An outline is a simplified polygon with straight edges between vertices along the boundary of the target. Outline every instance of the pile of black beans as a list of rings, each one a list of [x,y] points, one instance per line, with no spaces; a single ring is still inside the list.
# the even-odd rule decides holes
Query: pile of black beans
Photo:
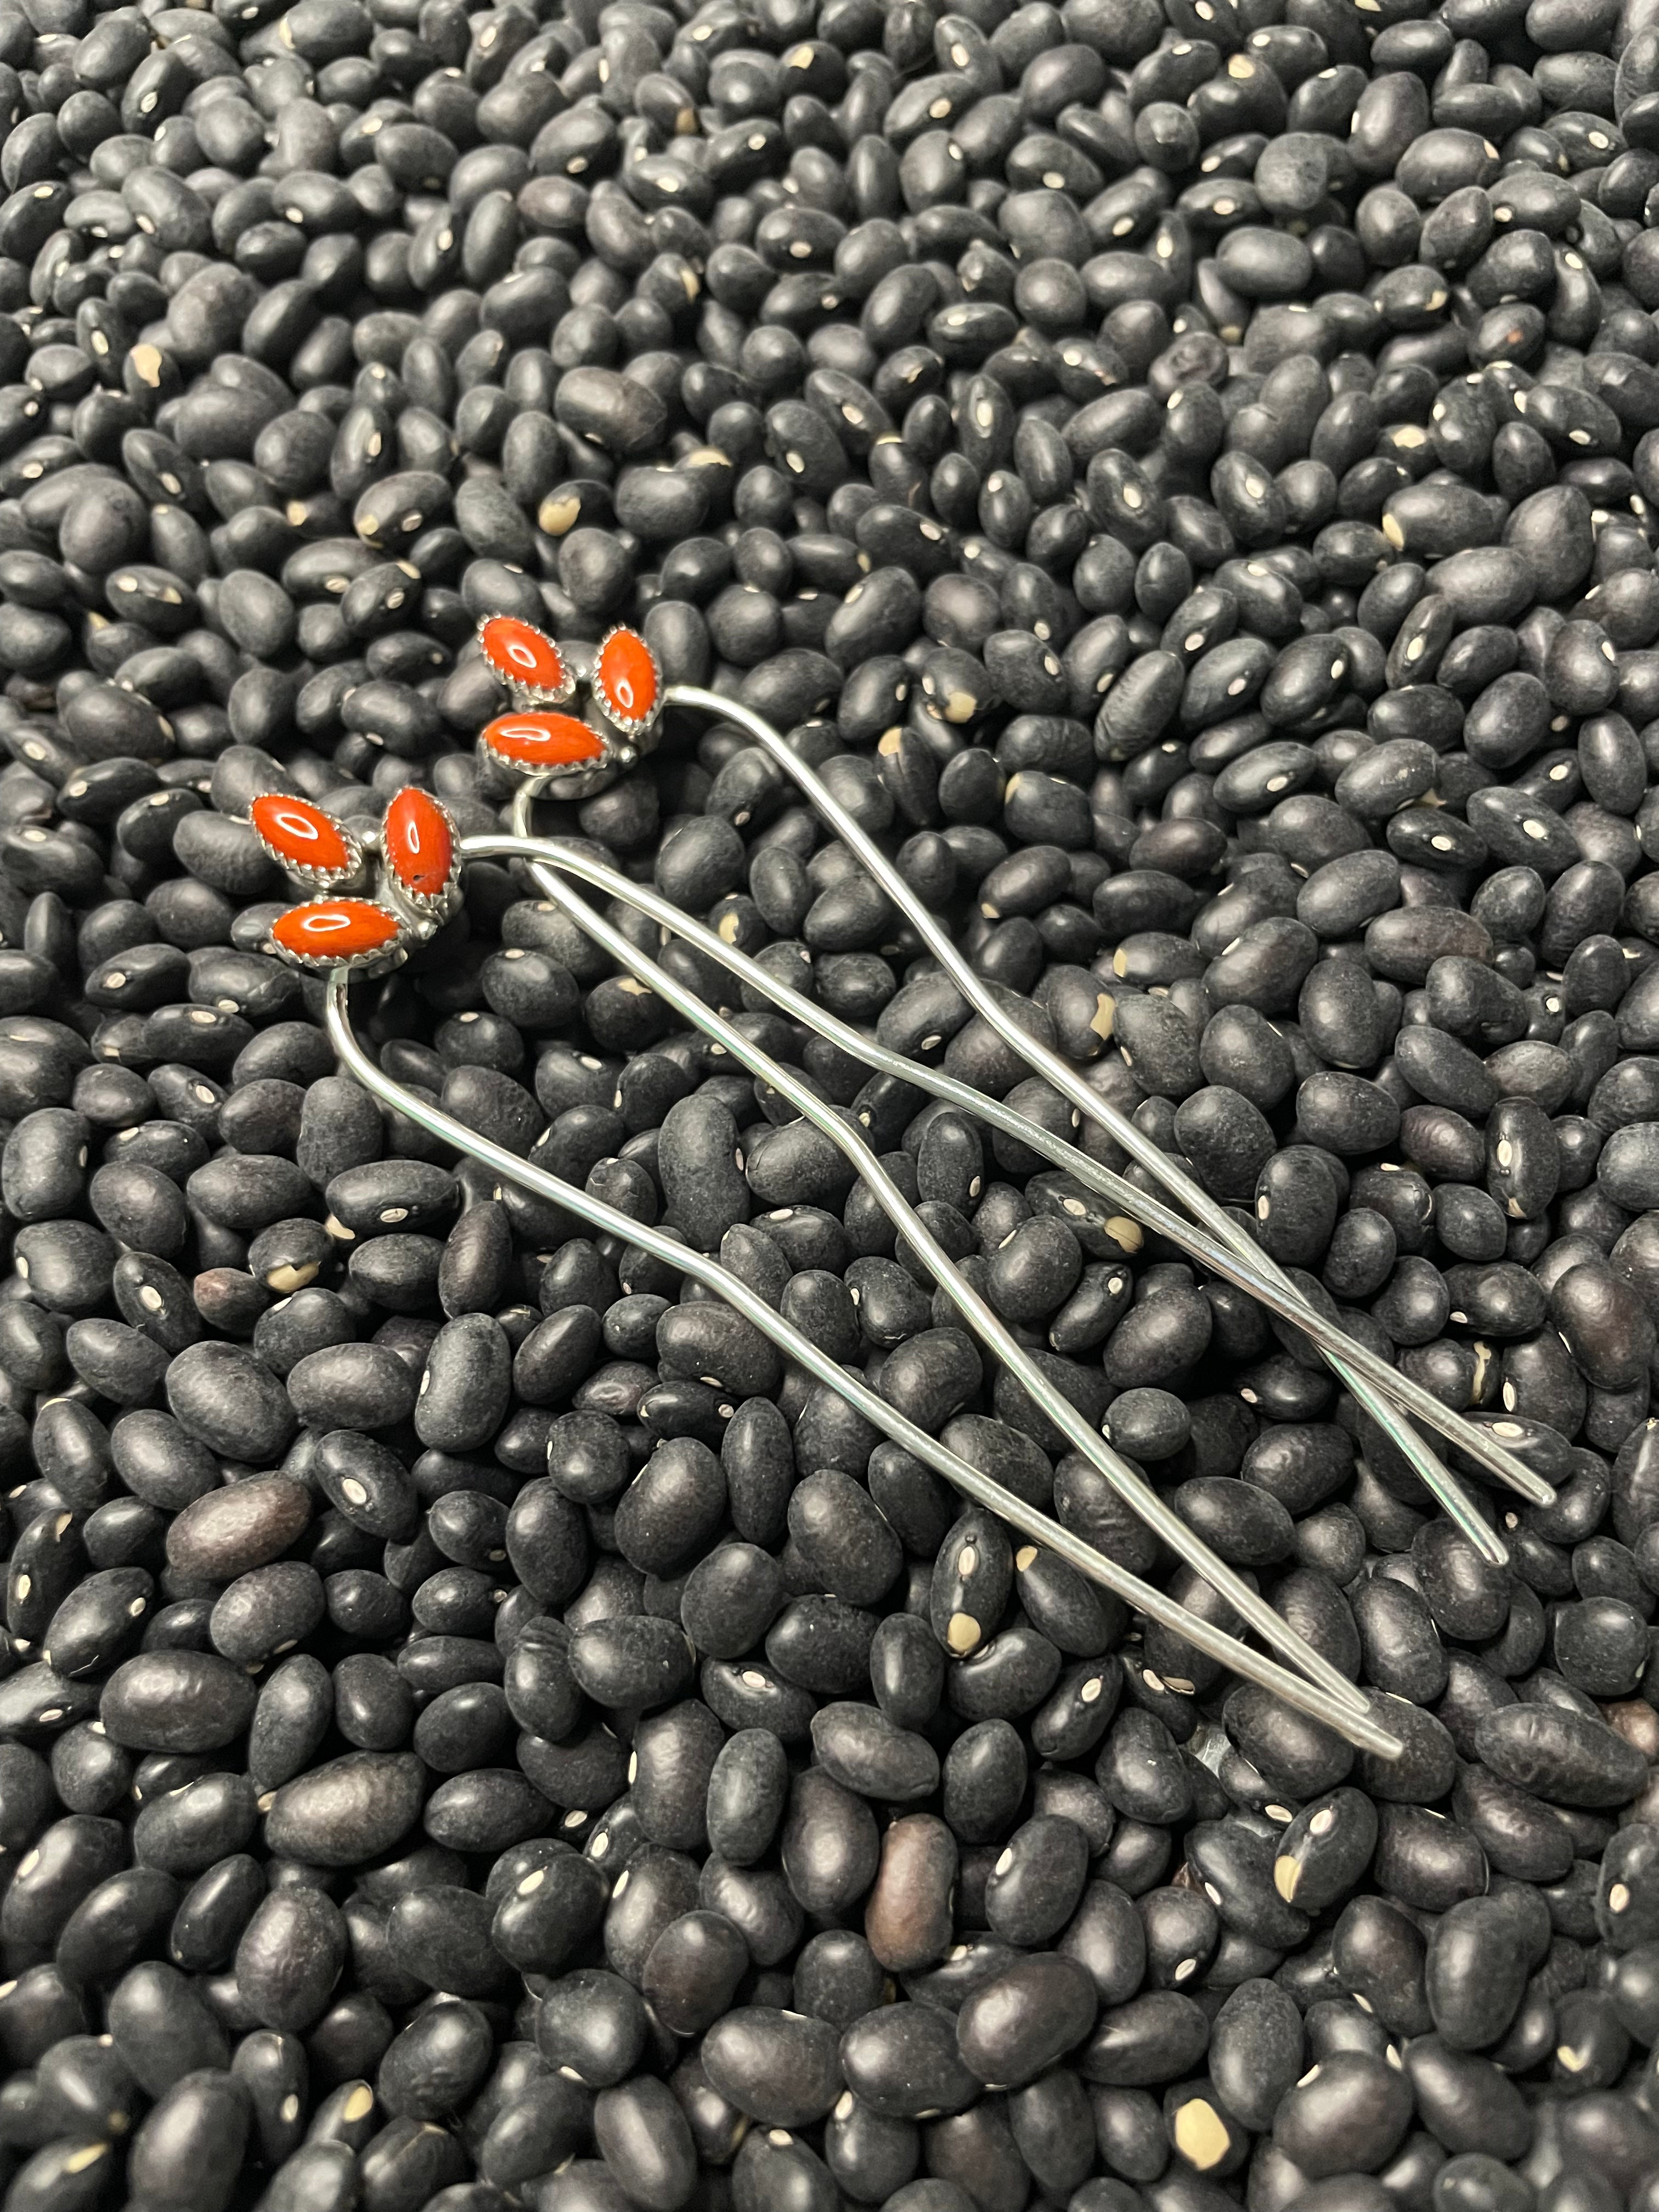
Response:
[[[1659,2212],[1659,4],[1644,0],[505,0],[0,1],[0,1198],[10,1270],[0,1285],[0,2212]],[[1405,1750],[1363,1755],[962,1498],[672,1267],[443,1147],[335,1071],[318,980],[266,950],[287,884],[246,823],[259,792],[300,792],[364,832],[410,783],[485,831],[509,795],[472,740],[502,702],[473,634],[500,611],[576,644],[635,624],[672,680],[709,686],[769,717],[956,934],[989,990],[1229,1208],[1315,1302],[1555,1486],[1539,1508],[1450,1457],[1510,1551],[1487,1565],[1298,1334],[1036,1152],[842,1051],[627,908],[637,943],[847,1113],[1054,1384],[1348,1677]],[[1114,1559],[1237,1626],[988,1358],[835,1148],[601,954],[512,866],[474,865],[459,916],[353,1006],[386,1074],[467,1126],[721,1262],[902,1413]],[[584,839],[843,1020],[1011,1103],[1113,1168],[1124,1156],[1006,1048],[794,784],[732,724],[671,709],[631,772],[541,810],[550,832]]]

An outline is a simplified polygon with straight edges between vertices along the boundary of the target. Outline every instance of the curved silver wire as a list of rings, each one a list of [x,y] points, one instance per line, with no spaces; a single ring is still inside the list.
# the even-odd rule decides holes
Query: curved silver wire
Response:
[[[349,1020],[347,975],[337,969],[328,977],[325,1026],[340,1064],[364,1089],[441,1142],[568,1212],[601,1233],[637,1246],[674,1270],[702,1284],[762,1332],[791,1360],[854,1406],[864,1418],[969,1498],[1061,1558],[1086,1577],[1228,1668],[1301,1710],[1364,1751],[1394,1760],[1404,1747],[1370,1717],[1257,1652],[1116,1563],[961,1458],[889,1406],[859,1377],[842,1368],[716,1261],[621,1212],[469,1128],[386,1077],[359,1042]]]
[[[665,696],[665,706],[690,708],[724,720],[751,738],[803,792],[899,912],[906,917],[964,1000],[1014,1054],[1077,1108],[1108,1131],[1116,1143],[1214,1236],[1233,1256],[1300,1301],[1293,1283],[1224,1208],[1149,1137],[1086,1084],[1064,1058],[1024,1030],[974,973],[939,923],[898,874],[866,832],[777,731],[741,702],[700,687],[671,684]],[[1322,1343],[1321,1354],[1366,1413],[1389,1437],[1467,1540],[1495,1565],[1507,1565],[1508,1551],[1501,1537],[1482,1519],[1455,1480],[1417,1432],[1392,1412],[1391,1386],[1371,1382],[1351,1345],[1340,1352]],[[1519,1462],[1507,1479],[1521,1488]]]
[[[790,1015],[859,1060],[1004,1131],[1118,1207],[1127,1219],[1159,1233],[1237,1285],[1322,1346],[1352,1358],[1372,1382],[1407,1412],[1430,1424],[1529,1502],[1547,1506],[1555,1500],[1553,1487],[1431,1393],[1352,1339],[1302,1295],[1233,1256],[1203,1230],[1030,1118],[934,1068],[906,1057],[840,1020],[658,893],[565,840],[534,840],[546,863],[635,907]],[[514,797],[514,836],[527,836],[535,787],[526,786]],[[515,855],[514,840],[502,838],[499,854],[489,833],[468,839],[467,849],[479,857]]]
[[[837,1146],[901,1236],[917,1250],[929,1271],[971,1329],[1077,1451],[1091,1462],[1144,1525],[1215,1589],[1237,1615],[1350,1711],[1368,1709],[1364,1694],[1214,1552],[1052,1383],[957,1266],[854,1125],[830,1106],[792,1070],[778,1062],[638,948],[561,880],[550,849],[527,836],[509,839],[487,836],[462,841],[465,858],[517,857],[530,863],[530,874],[544,893],[578,927],[679,1015],[790,1103],[799,1115]]]

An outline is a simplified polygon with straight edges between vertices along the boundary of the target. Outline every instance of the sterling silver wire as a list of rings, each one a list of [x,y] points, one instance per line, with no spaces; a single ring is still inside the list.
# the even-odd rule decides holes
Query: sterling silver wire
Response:
[[[765,720],[737,701],[696,686],[671,685],[664,704],[697,710],[726,721],[752,738],[800,789],[912,927],[962,995],[1005,1044],[1073,1105],[1105,1128],[1117,1144],[1214,1236],[1233,1256],[1302,1303],[1293,1283],[1214,1199],[1152,1139],[1083,1080],[1068,1061],[1022,1029],[963,959],[945,931],[814,770]],[[1322,1342],[1321,1353],[1363,1409],[1389,1437],[1467,1540],[1495,1565],[1507,1565],[1508,1553],[1501,1537],[1483,1520],[1452,1476],[1417,1432],[1389,1410],[1394,1391],[1372,1381],[1352,1346],[1340,1352]],[[1507,1478],[1517,1488],[1518,1462]]]
[[[539,867],[552,867],[635,906],[789,1014],[854,1056],[1011,1134],[1118,1207],[1128,1224],[1153,1229],[1229,1279],[1323,1346],[1352,1358],[1378,1389],[1412,1415],[1428,1422],[1528,1502],[1548,1506],[1555,1498],[1552,1486],[1509,1454],[1498,1441],[1352,1339],[1297,1291],[1237,1258],[1201,1229],[1031,1119],[932,1066],[909,1059],[842,1022],[657,893],[599,860],[582,845],[538,838],[530,872],[545,888]],[[477,836],[467,841],[467,851],[477,857],[523,858],[534,790],[526,787],[514,798],[514,837]]]
[[[463,852],[483,858],[482,844],[500,858],[504,846],[531,863],[531,873],[548,897],[589,937],[738,1062],[785,1097],[801,1116],[836,1146],[973,1330],[1076,1451],[1086,1457],[1142,1522],[1217,1590],[1235,1613],[1348,1711],[1366,1711],[1366,1698],[1209,1547],[1048,1380],[955,1264],[852,1124],[830,1107],[792,1071],[773,1059],[638,949],[559,879],[533,837],[512,841],[492,838],[464,841]]]
[[[325,1025],[340,1063],[364,1089],[437,1139],[562,1208],[602,1233],[637,1246],[673,1269],[702,1284],[769,1337],[786,1356],[854,1407],[863,1417],[968,1498],[1067,1561],[1076,1570],[1230,1668],[1335,1730],[1360,1749],[1390,1760],[1400,1757],[1404,1746],[1353,1703],[1359,1694],[1345,1683],[1348,1696],[1340,1699],[1248,1646],[1118,1565],[957,1455],[897,1413],[858,1377],[840,1367],[744,1284],[714,1261],[572,1186],[465,1126],[386,1076],[357,1040],[349,1021],[347,974],[337,970],[328,978]]]

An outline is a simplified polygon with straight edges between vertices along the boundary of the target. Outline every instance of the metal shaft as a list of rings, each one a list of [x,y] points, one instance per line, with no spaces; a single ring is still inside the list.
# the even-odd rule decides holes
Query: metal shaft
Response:
[[[802,790],[902,915],[910,922],[963,997],[1010,1049],[1074,1105],[1109,1132],[1116,1143],[1209,1230],[1235,1257],[1278,1279],[1293,1297],[1296,1286],[1218,1203],[1127,1118],[1092,1090],[1062,1057],[1024,1030],[972,971],[937,920],[900,877],[871,837],[779,732],[742,703],[698,686],[670,686],[665,704],[693,708],[728,722],[752,738]],[[1389,1434],[1454,1523],[1482,1555],[1498,1564],[1507,1564],[1507,1547],[1482,1518],[1435,1454],[1407,1424],[1391,1419],[1387,1397],[1349,1354],[1322,1346],[1322,1354],[1366,1413]]]
[[[1364,1695],[1212,1549],[1052,1383],[952,1261],[851,1123],[826,1104],[794,1072],[773,1059],[640,950],[564,884],[533,837],[515,840],[515,856],[527,860],[538,887],[583,931],[680,1015],[785,1098],[846,1157],[897,1231],[918,1252],[939,1285],[973,1330],[1076,1451],[1085,1456],[1146,1527],[1218,1593],[1241,1618],[1338,1701],[1357,1711],[1366,1708]],[[479,843],[467,839],[461,848],[468,857],[483,857]],[[502,840],[489,838],[491,856],[502,857]]]
[[[536,842],[551,866],[637,908],[799,1021],[870,1066],[975,1116],[1019,1140],[1119,1208],[1126,1219],[1154,1230],[1239,1286],[1324,1348],[1352,1358],[1376,1386],[1407,1413],[1430,1423],[1498,1480],[1540,1506],[1553,1503],[1553,1488],[1454,1410],[1352,1338],[1284,1279],[1237,1258],[1191,1221],[1006,1103],[883,1045],[829,1013],[647,885],[638,884],[580,845],[544,838]],[[468,840],[468,849],[482,857],[513,857],[514,841],[485,835]],[[514,829],[527,832],[532,793],[526,790],[514,802]]]
[[[1133,1574],[962,1459],[896,1412],[859,1378],[842,1369],[720,1263],[560,1180],[460,1123],[386,1077],[356,1039],[349,1018],[347,976],[337,970],[330,978],[325,1013],[329,1036],[343,1067],[368,1091],[434,1137],[569,1212],[601,1233],[635,1245],[708,1288],[753,1324],[802,1369],[851,1403],[866,1419],[965,1496],[1063,1559],[1086,1577],[1226,1666],[1340,1733],[1361,1749],[1392,1760],[1404,1747],[1374,1721],[1234,1638]]]

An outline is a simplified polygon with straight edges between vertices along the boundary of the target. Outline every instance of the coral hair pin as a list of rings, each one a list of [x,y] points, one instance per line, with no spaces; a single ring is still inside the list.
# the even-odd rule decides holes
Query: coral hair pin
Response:
[[[572,696],[575,680],[558,646],[552,639],[530,623],[514,616],[490,616],[479,623],[478,638],[482,655],[492,671],[526,703],[559,704]]]

